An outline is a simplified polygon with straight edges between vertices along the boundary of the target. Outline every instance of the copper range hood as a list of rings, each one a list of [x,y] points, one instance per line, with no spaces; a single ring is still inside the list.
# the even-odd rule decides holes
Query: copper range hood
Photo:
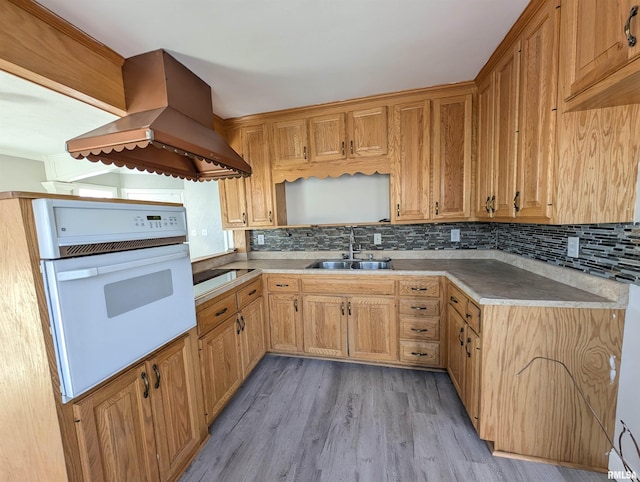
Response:
[[[68,141],[66,145],[67,151],[76,159],[85,158],[97,162],[153,172],[191,180],[213,180],[251,175],[251,167],[212,129],[213,119],[211,88],[203,81],[164,50],[156,50],[127,59],[123,66],[123,76],[128,115]]]

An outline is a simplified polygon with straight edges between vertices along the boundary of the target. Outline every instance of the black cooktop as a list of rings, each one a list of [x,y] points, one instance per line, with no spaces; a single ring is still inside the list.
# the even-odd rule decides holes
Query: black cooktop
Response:
[[[234,272],[236,278],[243,275],[253,271],[253,269],[210,269],[204,271],[193,274],[193,284],[195,285],[226,274]]]

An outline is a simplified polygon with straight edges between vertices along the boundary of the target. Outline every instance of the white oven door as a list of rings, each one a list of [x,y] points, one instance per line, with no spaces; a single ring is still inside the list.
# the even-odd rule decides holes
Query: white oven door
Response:
[[[42,262],[51,322],[51,329],[55,345],[63,402],[70,400],[135,362],[172,339],[196,325],[191,265],[187,246],[183,244],[90,256]]]

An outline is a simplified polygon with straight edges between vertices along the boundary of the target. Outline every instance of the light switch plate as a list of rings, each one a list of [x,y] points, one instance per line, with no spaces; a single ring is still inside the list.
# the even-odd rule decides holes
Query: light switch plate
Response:
[[[454,242],[459,242],[460,240],[460,229],[452,229],[451,232],[451,241]]]
[[[374,245],[378,245],[382,244],[381,238],[381,234],[379,233],[374,233],[374,240],[373,238]]]
[[[192,229],[190,233],[190,234],[192,237],[196,237],[197,235],[197,231],[196,229]]]
[[[260,245],[264,245],[265,239],[263,234],[258,234],[257,237],[257,244]]]
[[[201,235],[203,236],[207,236],[208,234],[208,233],[207,229],[202,229],[201,231]]]
[[[579,257],[579,237],[568,237],[567,242],[567,256],[575,258]]]

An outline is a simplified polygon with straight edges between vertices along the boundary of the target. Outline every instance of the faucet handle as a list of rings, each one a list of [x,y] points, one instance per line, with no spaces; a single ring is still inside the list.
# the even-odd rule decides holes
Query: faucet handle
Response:
[[[369,261],[372,261],[374,256],[373,253],[369,253]]]

